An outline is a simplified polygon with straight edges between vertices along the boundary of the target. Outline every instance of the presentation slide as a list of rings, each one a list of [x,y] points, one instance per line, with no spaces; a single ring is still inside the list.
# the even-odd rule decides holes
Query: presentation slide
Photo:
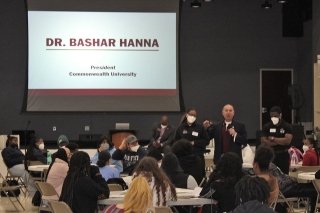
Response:
[[[84,1],[81,7],[73,7],[68,0],[64,1],[58,0],[28,0],[28,92],[27,111],[180,111],[179,91],[178,48],[178,1],[174,0],[175,4],[171,4],[157,8],[150,8],[150,1],[143,7],[137,7],[145,1],[128,0],[108,1],[104,3],[98,0]],[[116,3],[123,6],[114,8],[107,5]],[[154,3],[162,4],[160,0],[153,0]]]

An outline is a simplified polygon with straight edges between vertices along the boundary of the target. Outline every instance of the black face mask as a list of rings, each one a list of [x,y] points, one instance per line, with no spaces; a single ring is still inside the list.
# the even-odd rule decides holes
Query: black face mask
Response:
[[[18,148],[18,145],[14,143],[12,143],[11,142],[10,147],[14,148]]]

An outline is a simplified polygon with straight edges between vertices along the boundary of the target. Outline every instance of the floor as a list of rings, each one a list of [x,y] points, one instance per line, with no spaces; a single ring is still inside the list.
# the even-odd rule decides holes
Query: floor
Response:
[[[38,207],[34,207],[31,203],[32,197],[28,196],[25,199],[24,195],[20,195],[19,198],[20,202],[21,202],[25,209],[25,212],[17,202],[15,202],[15,204],[19,209],[19,211],[17,211],[13,205],[9,200],[7,197],[1,197],[0,200],[0,211],[1,213],[10,212],[21,212],[30,213],[34,213],[38,212]]]

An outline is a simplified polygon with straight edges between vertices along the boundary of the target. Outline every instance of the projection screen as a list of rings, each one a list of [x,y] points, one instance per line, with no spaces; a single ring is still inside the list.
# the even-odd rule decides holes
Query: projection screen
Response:
[[[179,0],[27,0],[28,18],[28,86],[26,111],[67,111],[133,111],[180,111],[179,87],[178,46],[179,11]]]

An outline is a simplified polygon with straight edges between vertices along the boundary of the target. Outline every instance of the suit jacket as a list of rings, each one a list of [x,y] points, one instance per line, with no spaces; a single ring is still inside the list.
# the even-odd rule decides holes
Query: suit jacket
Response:
[[[160,139],[160,143],[164,144],[163,145],[163,147],[167,145],[171,146],[174,138],[175,131],[174,127],[169,124],[168,124],[161,138]],[[160,137],[161,129],[161,124],[159,124],[155,126],[152,131],[153,132],[151,142],[150,140],[150,145]]]
[[[247,144],[247,134],[246,130],[245,125],[239,122],[233,120],[231,124],[237,133],[236,137],[230,137],[229,144],[230,151],[238,154],[242,160],[242,155],[241,148]],[[223,125],[224,125],[224,121],[223,121],[214,125],[214,127],[212,131],[215,145],[214,154],[214,163],[217,164],[220,159],[223,153],[222,134],[221,136]]]

